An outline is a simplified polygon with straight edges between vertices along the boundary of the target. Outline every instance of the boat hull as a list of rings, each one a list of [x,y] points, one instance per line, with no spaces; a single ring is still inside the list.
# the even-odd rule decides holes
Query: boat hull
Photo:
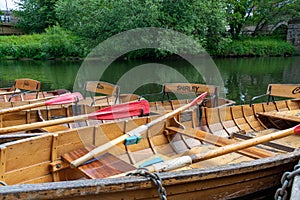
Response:
[[[158,198],[157,187],[148,178],[140,177],[126,177],[78,180],[86,177],[71,167],[61,158],[67,153],[89,146],[100,146],[107,143],[133,129],[154,120],[156,116],[152,116],[74,129],[16,141],[0,145],[0,162],[2,166],[0,172],[1,180],[8,184],[4,190],[0,190],[0,197],[10,199],[100,199],[151,199]],[[237,152],[224,156],[193,164],[187,168],[170,172],[163,172],[159,174],[162,180],[162,185],[166,188],[167,199],[232,199],[245,198],[254,199],[258,196],[270,196],[266,191],[272,191],[279,186],[281,177],[284,172],[293,170],[300,157],[299,144],[299,136],[292,135],[288,141],[280,140],[279,143],[283,145],[289,145],[296,149],[292,153],[276,147],[271,148],[263,146],[263,149],[272,153],[276,151],[276,155],[257,159],[246,157]],[[143,138],[140,143],[132,146],[126,146],[122,144],[115,145],[112,151],[121,159],[134,165],[145,159],[158,154],[173,155],[185,155],[200,146],[202,152],[206,150],[206,141],[200,141],[194,137],[188,138],[169,132],[166,126],[172,126],[198,128],[227,139],[231,133],[240,132],[250,133],[254,136],[287,127],[293,125],[286,122],[267,119],[259,119],[255,113],[277,109],[300,109],[299,102],[289,101],[283,101],[276,104],[258,104],[251,106],[240,106],[194,109],[181,113],[174,120],[160,122],[147,131],[147,137]]]
[[[168,199],[216,199],[214,200],[242,198],[252,193],[251,200],[255,197],[255,193],[259,194],[259,192],[278,187],[280,184],[280,179],[283,173],[292,169],[299,159],[300,154],[299,150],[288,154],[275,157],[262,159],[251,162],[242,163],[235,165],[214,167],[209,169],[197,169],[182,171],[161,173],[162,183],[166,190]],[[157,188],[151,181],[146,178],[140,177],[121,177],[123,178],[101,179],[89,180],[67,181],[53,183],[35,184],[30,184],[14,186],[6,186],[4,190],[0,190],[0,196],[5,199],[14,199],[18,198],[25,199],[97,199],[149,199],[158,198]],[[271,194],[263,194],[268,196]]]

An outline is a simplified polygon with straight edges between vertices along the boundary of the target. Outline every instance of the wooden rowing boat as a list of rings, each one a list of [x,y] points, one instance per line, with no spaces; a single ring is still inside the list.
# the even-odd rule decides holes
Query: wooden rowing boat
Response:
[[[7,108],[7,106],[13,106],[23,105],[22,103],[16,103],[18,102],[25,102],[23,101],[30,103],[30,101],[39,99],[43,100],[54,96],[64,94],[69,92],[69,91],[62,89],[60,89],[52,91],[41,91],[41,84],[39,81],[31,79],[25,78],[21,78],[23,79],[16,79],[12,87],[6,88],[0,88],[0,108]],[[14,104],[1,104],[4,102],[9,102]]]
[[[273,110],[279,110],[300,109],[299,101],[285,100],[274,103],[262,103],[250,105],[211,108],[203,107],[199,110],[197,107],[177,113],[174,118],[162,120],[144,130],[142,134],[143,138],[136,144],[125,146],[123,142],[114,145],[96,159],[72,169],[69,163],[79,158],[96,147],[101,147],[132,130],[155,120],[161,116],[152,116],[79,128],[10,142],[0,145],[0,178],[3,184],[8,184],[0,192],[1,198],[12,199],[99,199],[151,199],[159,197],[156,186],[149,177],[153,177],[157,183],[161,182],[165,190],[168,199],[254,199],[261,196],[268,197],[273,196],[276,188],[280,185],[280,178],[285,171],[291,171],[300,158],[299,144],[299,136],[294,134],[276,140],[205,160],[188,165],[179,169],[159,173],[159,178],[152,174],[150,175],[144,171],[139,171],[140,176],[123,176],[123,173],[135,171],[137,167],[146,165],[149,161],[153,162],[157,161],[159,157],[166,161],[184,156],[205,155],[233,145],[238,146],[243,142],[248,142],[252,136],[256,140],[274,133],[288,132],[290,134],[290,127],[295,124],[284,120],[272,121],[267,118],[262,120],[256,116],[256,113]],[[285,129],[279,132],[279,128]]]
[[[16,112],[7,114],[0,114],[0,128],[16,125],[32,123],[44,120],[48,120],[65,117],[70,117],[75,115],[86,114],[107,106],[134,101],[140,100],[140,96],[133,94],[120,94],[120,90],[119,86],[100,81],[89,81],[85,84],[84,99],[77,102],[76,105],[72,105],[68,104],[42,107],[31,109],[27,109],[20,112]],[[163,97],[161,101],[154,101],[149,103],[152,113],[163,114],[171,111],[192,101],[189,99],[184,99],[170,100],[169,94],[174,93],[172,94],[191,95],[197,96],[205,92],[208,92],[208,97],[205,101],[204,107],[218,107],[232,105],[236,102],[219,97],[218,87],[209,85],[180,83],[167,83],[163,85],[162,93],[158,93]],[[0,107],[2,109],[27,105],[46,100],[45,99],[33,100],[35,101],[0,102]],[[106,96],[96,96],[96,94],[101,94]],[[168,97],[168,99],[164,99],[164,95]]]
[[[150,103],[151,107],[157,112],[173,110],[176,106],[184,104],[188,102],[193,98],[205,92],[208,92],[208,97],[205,103],[205,106],[210,107],[214,107],[234,105],[235,103],[234,101],[230,100],[220,97],[220,91],[219,87],[213,85],[209,85],[190,83],[167,83],[163,84],[161,92],[153,94],[148,94],[139,96],[135,94],[120,94],[120,86],[105,82],[101,81],[87,81],[84,85],[83,93],[84,99],[79,102],[79,104],[84,104],[92,106],[108,106],[131,101],[138,100],[142,97],[147,99],[151,96],[157,96],[153,99],[161,99],[158,101],[151,101]],[[11,99],[10,103],[6,103],[10,96],[13,91],[11,91],[5,95],[0,93],[0,108],[4,108],[15,107],[21,105],[33,103],[29,100],[39,101],[35,99],[36,93],[26,93],[26,97],[23,95],[17,96]],[[51,96],[51,92],[39,92],[39,98]],[[57,91],[53,91],[54,95],[55,95],[63,90],[59,90]],[[178,100],[170,100],[173,94],[173,98]],[[22,100],[22,102],[18,101]]]

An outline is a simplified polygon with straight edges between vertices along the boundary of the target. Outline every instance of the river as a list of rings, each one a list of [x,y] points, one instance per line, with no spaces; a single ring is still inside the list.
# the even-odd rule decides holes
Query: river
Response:
[[[227,98],[234,100],[239,104],[246,103],[254,96],[265,93],[269,83],[299,83],[300,69],[300,57],[267,57],[263,58],[237,58],[213,59],[218,72],[212,71],[212,76],[221,76],[224,92]],[[204,83],[211,78],[203,77],[185,61],[181,60],[176,60],[158,61],[154,61],[143,61],[138,60],[134,61],[118,61],[114,62],[102,72],[100,79],[109,82],[118,84],[122,82],[121,92],[127,93],[132,92],[139,94],[158,92],[161,90],[161,83],[168,82],[181,82],[184,80],[191,82]],[[87,62],[79,61],[66,61],[48,60],[44,61],[26,60],[2,60],[0,63],[0,87],[7,87],[12,85],[14,80],[20,78],[29,78],[39,80],[44,91],[62,88],[73,90],[74,86],[82,79],[82,68],[86,67]],[[102,67],[96,62],[88,61],[88,65],[98,69]],[[204,62],[204,65],[208,66],[209,72],[214,66],[210,63]],[[93,75],[93,71],[89,71],[90,76],[85,76],[86,79]],[[128,85],[135,85],[132,90]],[[97,73],[95,77],[100,76]]]

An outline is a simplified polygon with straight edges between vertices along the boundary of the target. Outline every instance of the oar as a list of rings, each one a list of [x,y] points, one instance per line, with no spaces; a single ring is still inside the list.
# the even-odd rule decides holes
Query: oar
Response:
[[[294,134],[299,134],[300,132],[300,124],[296,126],[288,129],[287,129],[262,136],[239,142],[221,147],[218,148],[214,150],[209,151],[205,153],[195,154],[187,156],[184,156],[170,160],[167,161],[162,163],[155,164],[148,168],[150,172],[151,171],[162,172],[173,170],[176,169],[201,161],[209,159],[220,156],[247,148],[260,144],[274,140],[278,139]]]
[[[6,127],[4,128],[0,128],[0,134],[4,134],[9,133],[35,129],[44,127],[73,122],[76,121],[80,121],[89,119],[104,120],[109,120],[114,119],[125,118],[129,117],[149,114],[150,110],[150,107],[148,101],[144,100],[141,101],[131,102],[112,106],[104,108],[92,113],[85,115],[81,115],[77,116],[58,119],[40,122],[15,126]]]
[[[207,93],[203,93],[191,102],[168,113],[144,125],[138,127],[115,139],[111,141],[110,142],[96,148],[91,151],[83,156],[71,162],[71,167],[76,167],[89,160],[95,157],[109,149],[118,144],[125,141],[128,138],[134,136],[138,138],[142,135],[141,134],[149,128],[158,123],[172,117],[181,112],[187,109],[192,106],[196,105],[198,103],[203,101],[206,96]]]
[[[82,96],[80,93],[77,92],[73,93],[63,94],[63,95],[52,98],[52,99],[41,102],[34,103],[21,106],[4,109],[0,110],[0,115],[13,112],[29,109],[34,108],[45,106],[58,105],[70,103],[72,103],[80,100],[84,98]]]

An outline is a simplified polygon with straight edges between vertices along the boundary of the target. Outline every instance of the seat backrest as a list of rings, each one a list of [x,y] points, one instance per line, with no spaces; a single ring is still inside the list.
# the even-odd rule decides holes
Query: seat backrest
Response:
[[[271,97],[273,102],[275,101],[274,97],[294,98],[300,98],[300,84],[269,84],[267,88],[266,94],[255,96],[250,100],[250,105],[252,105],[255,100],[266,96],[268,97],[267,102],[268,104],[271,100]]]
[[[38,98],[41,87],[41,85],[39,81],[31,79],[25,78],[21,78],[23,79],[16,79],[13,86],[13,93],[9,98],[9,102],[16,98],[21,101],[24,101],[25,99],[24,95],[27,93],[36,93],[35,99],[36,98]]]
[[[86,99],[87,93],[87,92],[89,93],[93,101],[92,104],[95,103],[96,100],[100,100],[95,98],[94,96],[97,94],[102,94],[106,96],[108,97],[106,98],[113,97],[115,98],[114,102],[115,100],[114,104],[117,103],[120,93],[120,87],[117,85],[101,81],[88,81],[85,83],[84,90],[84,96]]]
[[[17,89],[29,91],[33,91],[38,92],[40,91],[40,87],[41,85],[39,81],[31,79],[23,78],[25,79],[16,79],[14,83],[13,88],[16,90]]]
[[[300,84],[269,84],[268,87],[266,94],[273,96],[281,97],[292,98],[300,98]]]
[[[165,83],[163,86],[163,92],[167,93],[184,94],[194,94],[198,95],[203,93],[206,92],[208,93],[207,96],[211,96],[218,95],[219,91],[219,89],[217,86],[211,85],[200,84],[188,83]]]
[[[208,99],[212,106],[212,107],[216,107],[218,104],[219,86],[201,84],[189,83],[165,83],[163,86],[163,90],[162,101],[164,101],[164,98],[166,94],[169,101],[170,100],[169,93],[180,94],[193,94],[197,96],[205,92],[207,92],[207,101]]]

